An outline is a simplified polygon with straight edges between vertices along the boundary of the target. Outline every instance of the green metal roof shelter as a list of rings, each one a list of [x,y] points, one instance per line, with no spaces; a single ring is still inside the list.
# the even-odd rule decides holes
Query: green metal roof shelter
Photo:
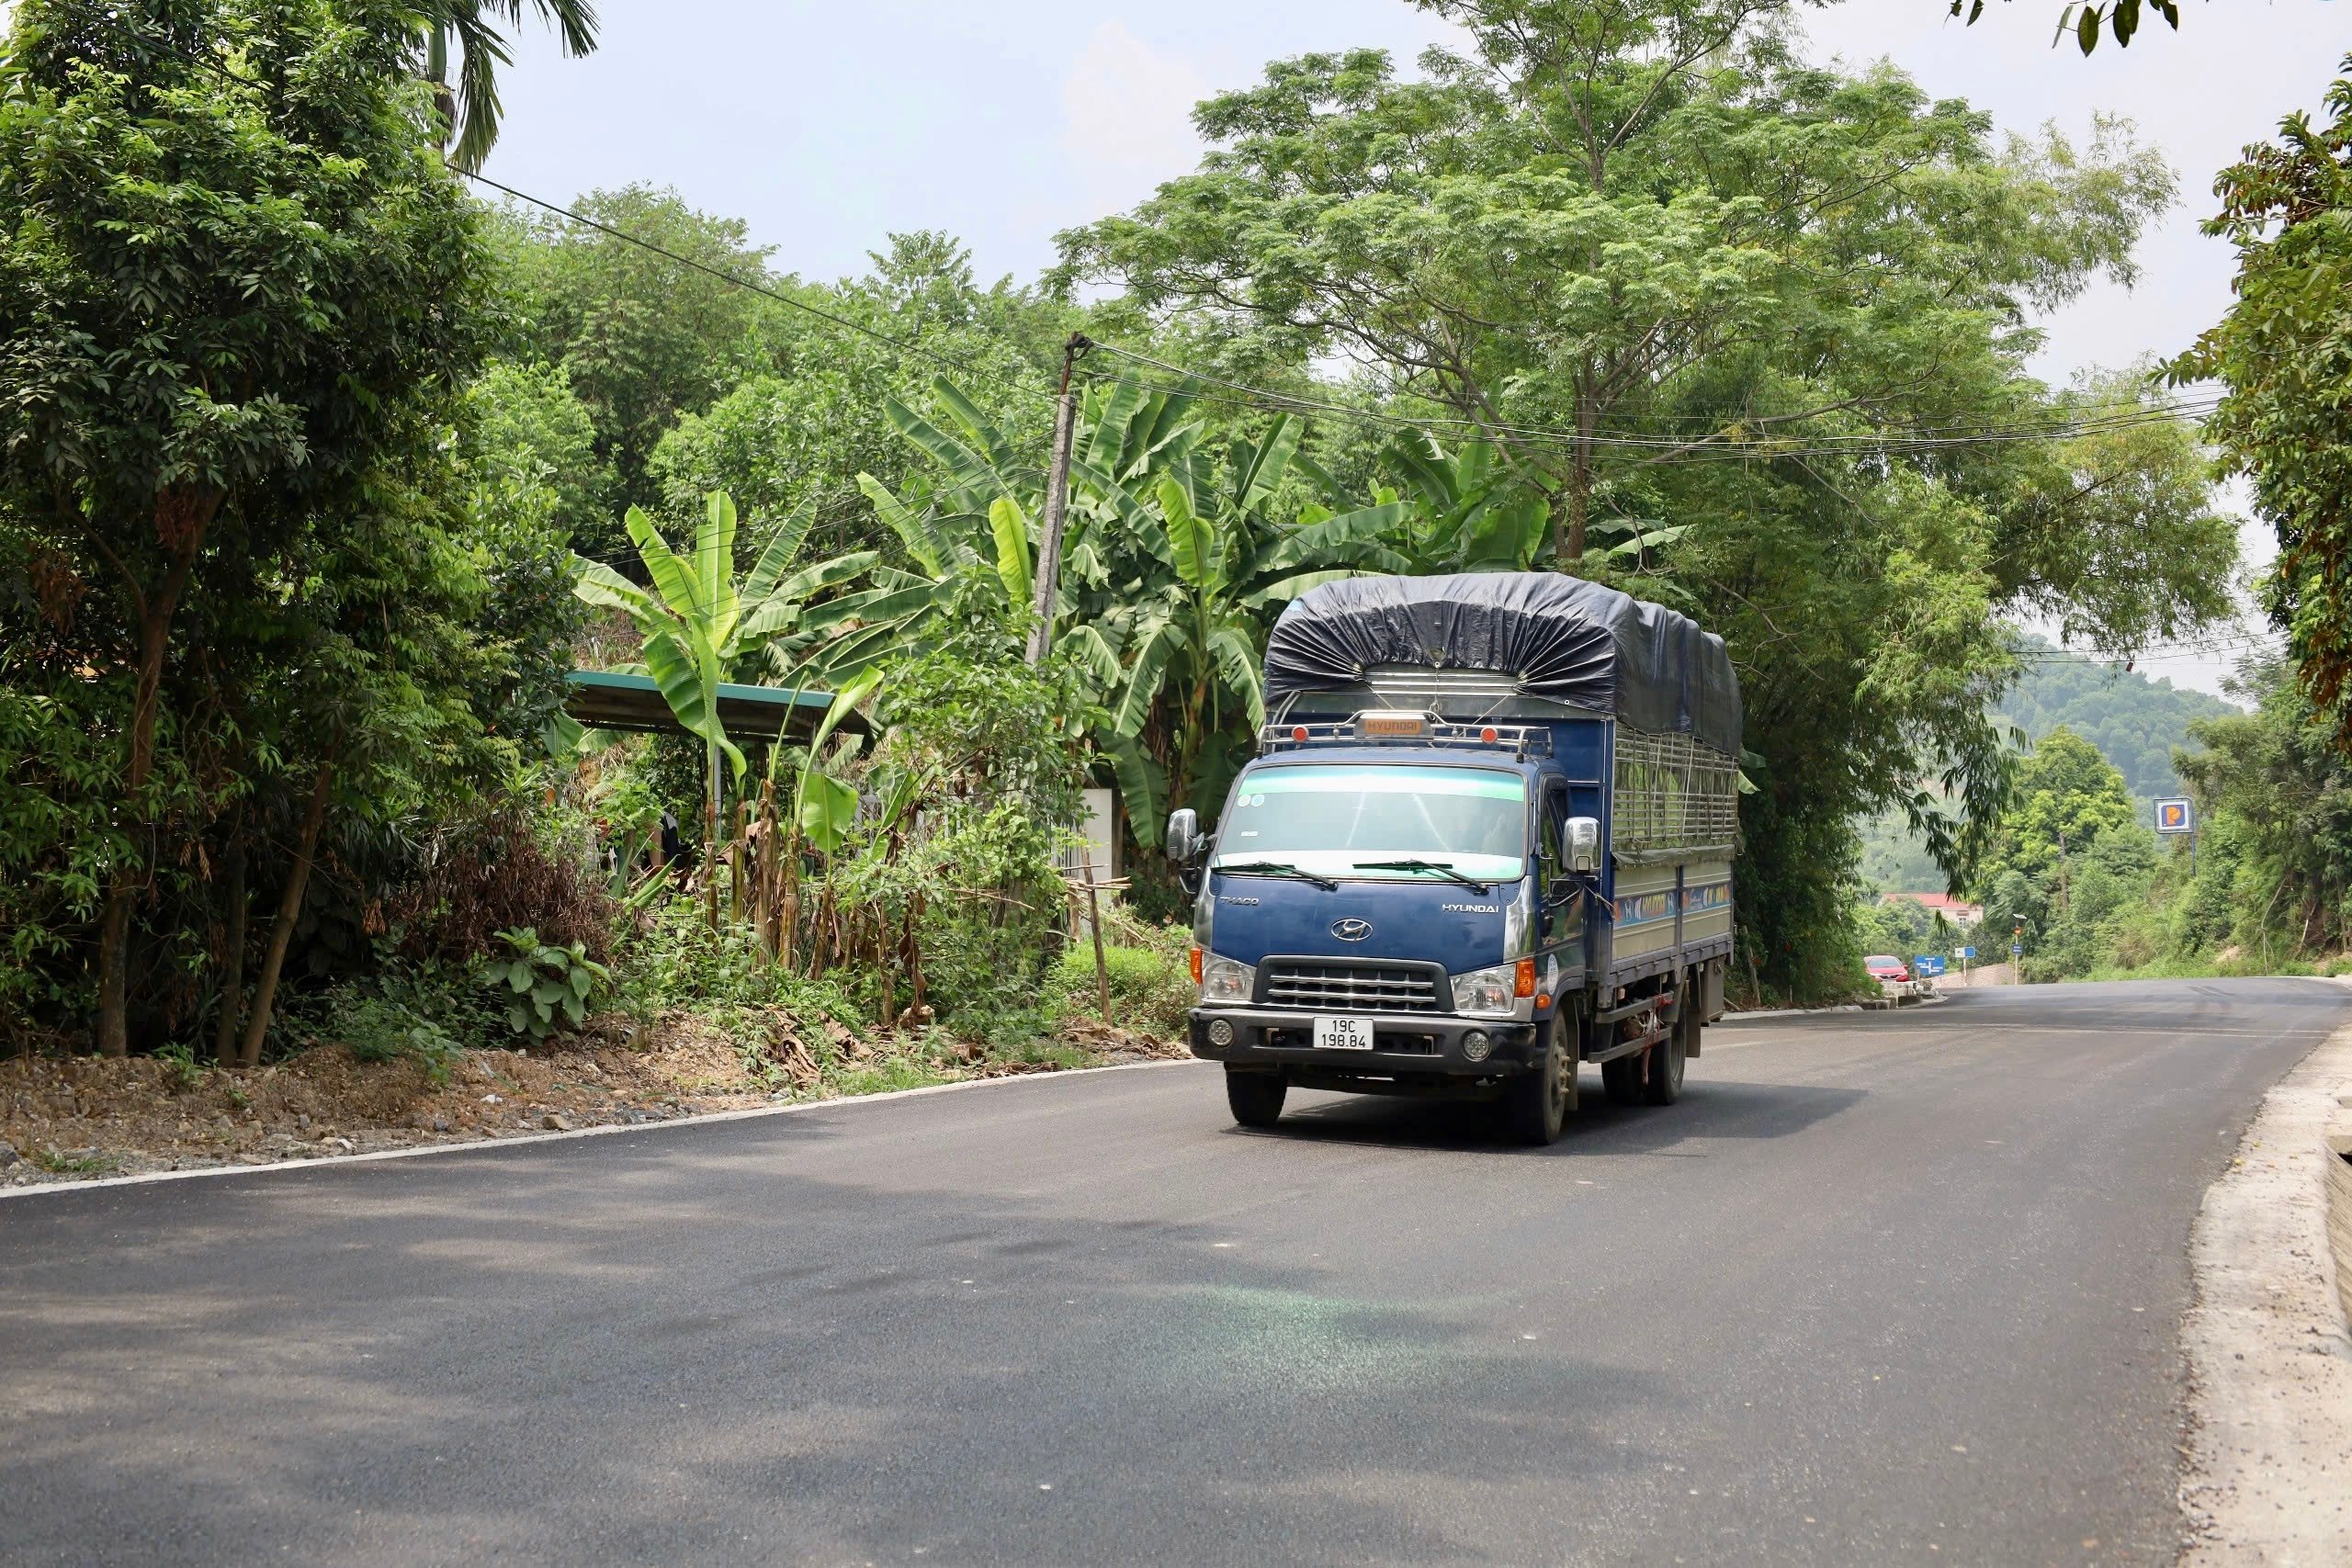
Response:
[[[585,728],[646,733],[684,733],[650,676],[576,670],[567,672],[566,713]],[[835,694],[826,691],[723,683],[718,687],[718,716],[729,735],[769,739],[811,734],[831,706]],[[836,728],[851,734],[869,733],[865,716],[853,712],[845,714]]]

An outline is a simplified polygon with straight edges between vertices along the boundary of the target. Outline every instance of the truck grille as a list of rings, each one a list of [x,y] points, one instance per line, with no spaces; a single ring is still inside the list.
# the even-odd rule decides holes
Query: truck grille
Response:
[[[1443,975],[1435,965],[1361,961],[1303,960],[1273,958],[1261,966],[1261,1000],[1267,1005],[1332,1013],[1437,1012]]]

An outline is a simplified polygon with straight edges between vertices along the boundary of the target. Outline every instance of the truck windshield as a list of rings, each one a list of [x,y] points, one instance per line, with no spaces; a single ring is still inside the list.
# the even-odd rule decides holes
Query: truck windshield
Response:
[[[1420,858],[1484,882],[1514,881],[1525,873],[1527,810],[1524,781],[1516,773],[1488,769],[1430,765],[1347,765],[1270,767],[1244,776],[1221,827],[1213,868],[1275,861],[1326,876],[1427,880],[1442,874],[1433,870],[1364,870],[1360,862]]]

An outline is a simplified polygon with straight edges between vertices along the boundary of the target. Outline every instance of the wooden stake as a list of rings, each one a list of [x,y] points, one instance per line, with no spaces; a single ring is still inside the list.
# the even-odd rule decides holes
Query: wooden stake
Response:
[[[1111,1021],[1111,1005],[1098,886],[1092,874],[1090,845],[1081,854],[1089,907],[1094,956],[1098,977],[1098,991],[1101,1013],[1107,1025]]]

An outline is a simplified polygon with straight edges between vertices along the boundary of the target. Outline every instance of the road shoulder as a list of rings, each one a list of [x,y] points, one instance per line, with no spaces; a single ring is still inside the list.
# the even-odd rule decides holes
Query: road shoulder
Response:
[[[2183,1562],[2200,1568],[2352,1563],[2352,1347],[2334,1295],[2324,1210],[2321,1141],[2326,1127],[2343,1114],[2337,1097],[2352,1094],[2352,1026],[2322,1043],[2267,1094],[2227,1171],[2206,1193],[2191,1235],[2194,1304],[2184,1321],[2182,1341],[2188,1366],[2189,1417],[2179,1498],[2190,1536]]]

